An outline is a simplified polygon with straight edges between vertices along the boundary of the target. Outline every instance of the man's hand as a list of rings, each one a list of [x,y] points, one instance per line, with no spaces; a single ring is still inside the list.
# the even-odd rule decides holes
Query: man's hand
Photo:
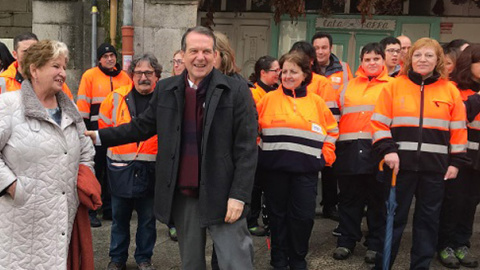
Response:
[[[15,194],[17,181],[15,180],[7,189],[6,191],[12,198],[13,199],[15,198]]]
[[[93,142],[93,144],[96,144],[96,133],[97,132],[88,130],[86,131],[85,131],[84,135],[85,135],[91,138]]]
[[[244,204],[241,202],[237,200],[230,198],[228,200],[227,207],[227,211],[225,219],[226,224],[227,223],[233,223],[237,221],[240,217],[242,213],[244,208]]]
[[[393,152],[393,153],[386,154],[384,157],[385,163],[391,169],[392,169],[394,174],[397,175],[398,175],[399,169],[399,164],[400,162],[399,157],[397,153]]]
[[[453,166],[449,166],[446,173],[444,177],[444,180],[447,180],[456,178],[459,170],[458,168]]]

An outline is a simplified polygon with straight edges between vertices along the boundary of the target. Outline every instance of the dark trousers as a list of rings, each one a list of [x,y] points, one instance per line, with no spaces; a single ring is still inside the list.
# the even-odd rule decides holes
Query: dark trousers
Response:
[[[414,195],[416,199],[413,220],[413,227],[410,270],[428,269],[435,253],[437,243],[440,212],[444,194],[444,174],[428,172],[421,172],[403,171],[401,170],[397,176],[396,197],[398,205],[395,212],[392,243],[391,264],[392,266],[398,252],[403,232],[407,223],[409,210]],[[382,269],[382,254],[377,252],[376,265],[375,269]]]
[[[273,171],[269,171],[265,173],[265,193],[270,220],[271,242],[271,265],[275,267],[284,267],[288,266],[292,269],[307,269],[307,264],[305,258],[308,252],[309,242],[314,222],[317,190],[318,173],[292,173]]]
[[[247,223],[249,228],[255,227],[258,226],[258,219],[260,215],[262,206],[262,195],[263,191],[262,182],[263,181],[262,177],[262,170],[259,168],[257,168],[255,176],[254,186],[253,187],[250,208],[250,210],[247,217]]]
[[[338,177],[338,182],[340,191],[339,196],[339,228],[341,235],[337,241],[337,247],[345,247],[353,251],[357,242],[362,239],[361,224],[365,206],[367,206],[367,218],[368,230],[367,241],[368,249],[379,252],[383,249],[382,243],[383,243],[385,224],[385,195],[388,187],[385,186],[390,183],[381,182],[377,181],[375,175],[343,175]]]
[[[136,247],[134,256],[136,263],[149,262],[153,254],[153,250],[156,240],[156,221],[153,210],[154,204],[153,196],[138,198],[123,198],[112,195],[112,223],[110,249],[109,255],[114,262],[126,263],[128,256],[128,252],[130,241],[130,222],[133,210],[137,212],[138,223],[136,233]]]
[[[438,251],[448,247],[456,249],[462,246],[466,246],[470,247],[470,239],[472,235],[474,219],[477,206],[480,200],[480,172],[471,168],[461,168],[456,179],[449,180],[445,182],[445,193],[440,218],[440,222],[438,246]]]
[[[107,213],[111,215],[112,210],[111,201],[111,195],[109,183],[106,170],[107,170],[106,157],[107,148],[100,146],[95,146],[96,153],[94,159],[95,164],[94,166],[96,179],[100,182],[102,191],[101,197],[102,201],[102,209],[103,213]],[[97,211],[95,210],[89,210],[90,216],[97,216]]]
[[[339,200],[338,195],[337,178],[332,167],[324,167],[321,174],[322,192],[322,200],[321,205],[326,208],[333,207],[337,205]]]

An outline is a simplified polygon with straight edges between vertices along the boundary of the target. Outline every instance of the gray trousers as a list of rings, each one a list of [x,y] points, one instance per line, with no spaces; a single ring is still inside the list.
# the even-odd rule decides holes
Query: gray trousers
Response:
[[[214,243],[220,269],[225,270],[237,269],[240,270],[248,270],[253,269],[253,256],[254,252],[252,239],[248,230],[245,217],[232,224],[224,223],[215,225],[211,225],[204,229],[200,225],[199,215],[198,198],[187,197],[177,192],[174,200],[172,212],[172,217],[177,230],[178,240],[183,270],[206,270],[205,250],[206,242],[206,229],[208,229]]]

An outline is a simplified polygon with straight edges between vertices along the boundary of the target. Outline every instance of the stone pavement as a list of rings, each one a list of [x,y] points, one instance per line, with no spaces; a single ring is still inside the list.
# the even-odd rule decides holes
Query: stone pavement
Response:
[[[331,233],[337,223],[328,219],[318,217],[315,222],[310,242],[310,251],[307,258],[310,270],[334,270],[338,269],[351,270],[355,269],[362,270],[366,270],[371,268],[363,260],[366,249],[359,243],[352,257],[345,261],[337,261],[332,258],[331,255],[336,245],[336,239]],[[158,236],[152,260],[158,270],[181,269],[178,247],[177,243],[172,241],[168,238],[166,225],[157,223]],[[102,221],[103,226],[98,228],[92,228],[94,242],[95,264],[95,269],[105,269],[109,261],[108,251],[109,251],[111,221]],[[268,270],[272,269],[269,265],[269,253],[265,239],[265,237],[254,237],[255,257],[255,269]],[[408,269],[409,265],[409,253],[411,242],[411,215],[409,223],[405,231],[400,251],[393,269],[398,270]],[[480,257],[480,241],[478,219],[479,214],[477,211],[477,220],[474,229],[474,234],[472,238],[472,250],[477,257]],[[136,269],[136,265],[133,258],[134,250],[134,238],[136,226],[136,222],[132,221],[131,225],[132,237],[132,241],[130,245],[130,256],[127,265],[128,270]],[[212,242],[208,239],[207,246],[207,263],[209,265],[212,247]],[[446,269],[435,259],[430,269]],[[132,220],[136,219],[135,212]]]

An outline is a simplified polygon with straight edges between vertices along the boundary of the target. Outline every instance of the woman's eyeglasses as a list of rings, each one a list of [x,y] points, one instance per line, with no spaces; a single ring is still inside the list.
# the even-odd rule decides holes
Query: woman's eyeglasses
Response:
[[[172,62],[170,63],[179,65],[183,64],[183,60],[181,59],[174,59],[170,61]]]

